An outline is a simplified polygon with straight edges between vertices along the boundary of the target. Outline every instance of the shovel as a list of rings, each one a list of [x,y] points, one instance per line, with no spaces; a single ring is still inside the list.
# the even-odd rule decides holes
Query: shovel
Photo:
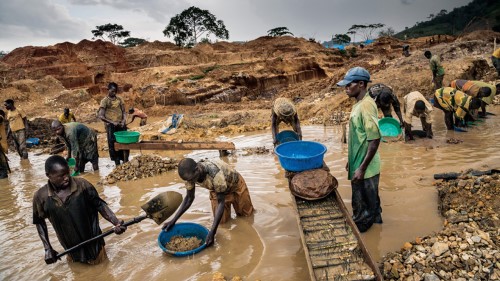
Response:
[[[141,207],[146,213],[146,214],[136,217],[124,223],[123,226],[129,226],[133,224],[138,223],[147,218],[152,219],[159,225],[172,215],[181,204],[183,199],[181,194],[173,191],[168,191],[160,194],[156,196]],[[115,232],[111,229],[97,236],[83,242],[66,250],[63,252],[58,254],[56,258],[58,259],[66,254],[87,244],[91,242],[107,236]]]

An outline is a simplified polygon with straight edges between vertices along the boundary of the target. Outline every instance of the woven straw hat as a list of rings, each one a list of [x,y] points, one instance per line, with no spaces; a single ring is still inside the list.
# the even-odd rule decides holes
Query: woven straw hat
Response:
[[[286,98],[278,98],[274,101],[274,105],[273,109],[275,113],[276,114],[283,117],[287,117],[292,116],[296,114],[296,109],[291,100],[290,100]]]

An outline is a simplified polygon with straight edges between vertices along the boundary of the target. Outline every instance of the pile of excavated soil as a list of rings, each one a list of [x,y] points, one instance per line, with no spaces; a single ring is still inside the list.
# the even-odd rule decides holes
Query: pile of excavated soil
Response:
[[[384,280],[500,280],[500,221],[499,217],[500,211],[500,178],[499,174],[476,177],[466,173],[456,180],[440,181],[436,183],[439,195],[441,213],[446,217],[444,229],[437,233],[406,243],[401,251],[390,253],[384,257],[382,263]]]
[[[177,236],[173,236],[168,243],[165,244],[165,247],[169,250],[175,252],[183,252],[192,250],[197,248],[202,245],[202,240],[196,237],[184,237],[179,235]]]
[[[173,159],[168,158],[164,159],[158,156],[152,155],[141,155],[134,158],[128,162],[118,166],[106,177],[106,181],[108,184],[112,184],[118,181],[126,181],[133,180],[155,176],[164,173],[177,167],[177,162]]]

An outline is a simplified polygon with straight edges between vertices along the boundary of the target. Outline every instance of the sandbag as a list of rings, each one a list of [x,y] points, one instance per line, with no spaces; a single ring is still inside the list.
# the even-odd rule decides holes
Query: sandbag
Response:
[[[314,170],[309,170],[295,174],[292,179],[290,185],[290,191],[296,196],[302,198],[306,200],[315,200],[323,198],[329,195],[338,185],[337,180],[329,172],[324,169],[312,169]]]

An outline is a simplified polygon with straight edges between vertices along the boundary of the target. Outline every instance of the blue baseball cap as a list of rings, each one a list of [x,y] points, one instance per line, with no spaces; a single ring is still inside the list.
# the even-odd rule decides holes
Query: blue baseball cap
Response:
[[[371,82],[369,73],[365,68],[359,67],[354,67],[349,70],[346,74],[343,80],[340,81],[336,84],[339,86],[345,86],[354,81],[364,81]]]

